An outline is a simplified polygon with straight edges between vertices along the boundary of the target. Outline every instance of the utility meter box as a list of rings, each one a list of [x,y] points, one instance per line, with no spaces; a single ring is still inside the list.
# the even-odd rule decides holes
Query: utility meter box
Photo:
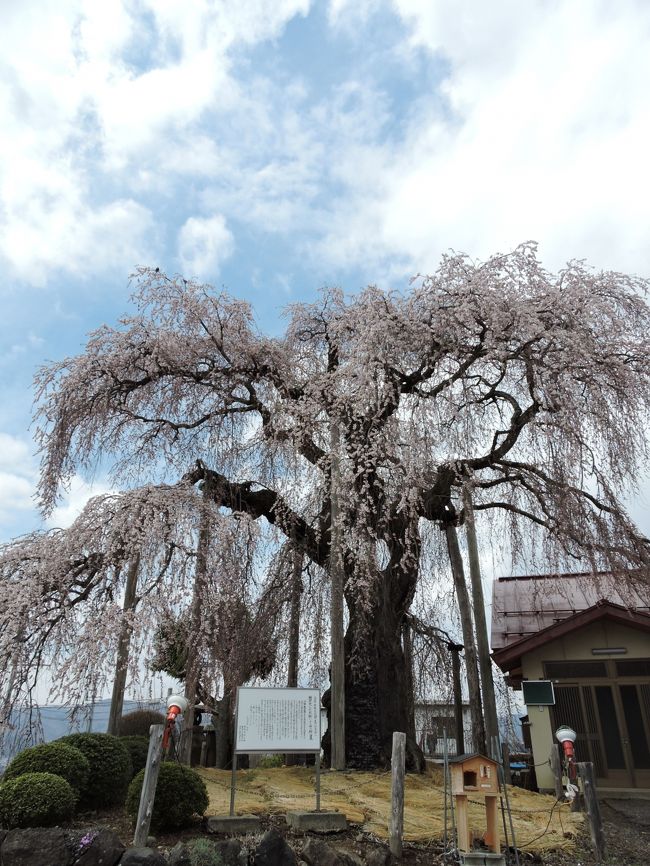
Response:
[[[452,795],[461,795],[478,794],[489,795],[498,795],[499,791],[497,769],[497,762],[479,753],[468,755],[462,755],[449,760],[451,776]]]

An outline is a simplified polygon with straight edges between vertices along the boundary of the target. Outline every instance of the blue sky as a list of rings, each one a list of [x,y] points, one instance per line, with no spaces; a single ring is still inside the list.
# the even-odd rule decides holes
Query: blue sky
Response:
[[[105,321],[112,323],[128,308],[128,274],[140,263],[205,279],[253,302],[261,328],[277,332],[285,304],[312,297],[319,286],[336,283],[352,291],[369,282],[403,287],[411,273],[434,269],[441,253],[451,247],[482,258],[536,238],[546,266],[556,268],[572,257],[585,258],[594,265],[650,276],[648,143],[650,130],[650,5],[643,0],[542,2],[446,0],[183,0],[32,0],[0,6],[0,249],[2,314],[0,328],[0,542],[39,525],[32,498],[37,469],[30,430],[32,376],[40,363],[80,352],[87,332]],[[88,479],[78,479],[51,524],[64,525],[89,494]],[[647,498],[631,508],[649,531]],[[97,478],[94,490],[106,489],[105,479]]]

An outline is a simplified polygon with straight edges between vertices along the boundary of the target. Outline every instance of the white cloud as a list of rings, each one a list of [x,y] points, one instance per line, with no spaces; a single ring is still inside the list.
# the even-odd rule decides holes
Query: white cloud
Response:
[[[649,182],[644,144],[650,133],[650,107],[647,97],[650,63],[647,40],[650,29],[650,6],[637,3],[604,4],[576,1],[559,4],[525,3],[508,0],[483,5],[465,0],[438,0],[434,3],[394,0],[394,7],[409,30],[402,55],[424,50],[448,69],[440,90],[447,103],[441,107],[439,98],[420,99],[399,147],[389,150],[369,149],[383,160],[373,184],[362,177],[351,184],[347,202],[341,202],[319,251],[344,264],[406,255],[415,269],[434,267],[441,251],[452,246],[482,257],[530,238],[539,239],[544,260],[556,267],[571,257],[586,257],[596,265],[647,272],[650,267],[646,206]],[[353,168],[355,163],[342,154],[342,164]],[[337,15],[344,4],[337,0]]]
[[[86,503],[93,497],[112,492],[112,487],[100,480],[89,483],[76,474],[71,480],[62,497],[62,501],[52,512],[45,522],[49,528],[68,528],[81,512]]]
[[[86,276],[113,267],[124,273],[136,263],[156,257],[157,238],[150,209],[130,193],[135,189],[161,196],[157,167],[162,166],[175,141],[184,139],[208,108],[226,113],[238,100],[239,88],[230,75],[230,51],[275,37],[293,16],[308,14],[309,0],[251,0],[243,4],[229,0],[217,4],[201,0],[189,7],[180,0],[146,0],[137,4],[124,0],[103,4],[88,0],[36,0],[28,4],[8,4],[1,10],[3,80],[0,86],[0,113],[4,119],[0,147],[0,257],[10,274],[28,283],[45,284],[56,271]]]
[[[12,531],[24,518],[27,512],[33,511],[35,507],[34,499],[36,476],[35,463],[32,455],[33,445],[23,439],[0,431],[0,535]]]
[[[190,217],[179,230],[178,245],[179,257],[181,265],[181,271],[188,276],[203,278],[214,278],[218,272],[222,262],[231,255],[234,247],[233,236],[226,224],[224,217],[219,214],[210,218]]]

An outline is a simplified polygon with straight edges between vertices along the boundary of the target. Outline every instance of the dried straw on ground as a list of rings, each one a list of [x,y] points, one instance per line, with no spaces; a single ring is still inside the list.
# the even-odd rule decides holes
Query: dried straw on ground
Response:
[[[296,767],[237,771],[235,808],[238,814],[276,814],[295,809],[315,809],[315,772],[313,768]],[[360,825],[362,829],[381,839],[386,839],[390,794],[390,774],[350,772],[321,772],[321,809],[344,811],[349,822]],[[569,812],[568,804],[557,804],[554,797],[532,793],[519,788],[509,787],[508,792],[518,848],[534,852],[573,848],[575,836],[582,827],[583,815]],[[440,774],[435,772],[424,775],[406,775],[405,792],[404,839],[408,842],[424,843],[442,839],[444,832],[444,794]],[[208,814],[223,814],[229,811],[231,773],[227,770],[199,769],[207,785],[210,801]],[[479,837],[485,831],[485,814],[483,801],[478,795],[470,799],[470,826]],[[451,816],[448,814],[448,832],[451,833]]]

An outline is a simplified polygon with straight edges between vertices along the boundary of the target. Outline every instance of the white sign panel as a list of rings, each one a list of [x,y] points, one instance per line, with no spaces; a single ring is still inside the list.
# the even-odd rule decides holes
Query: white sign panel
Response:
[[[320,751],[320,694],[318,689],[294,688],[269,688],[239,687],[237,691],[236,737],[235,752],[277,752]]]

